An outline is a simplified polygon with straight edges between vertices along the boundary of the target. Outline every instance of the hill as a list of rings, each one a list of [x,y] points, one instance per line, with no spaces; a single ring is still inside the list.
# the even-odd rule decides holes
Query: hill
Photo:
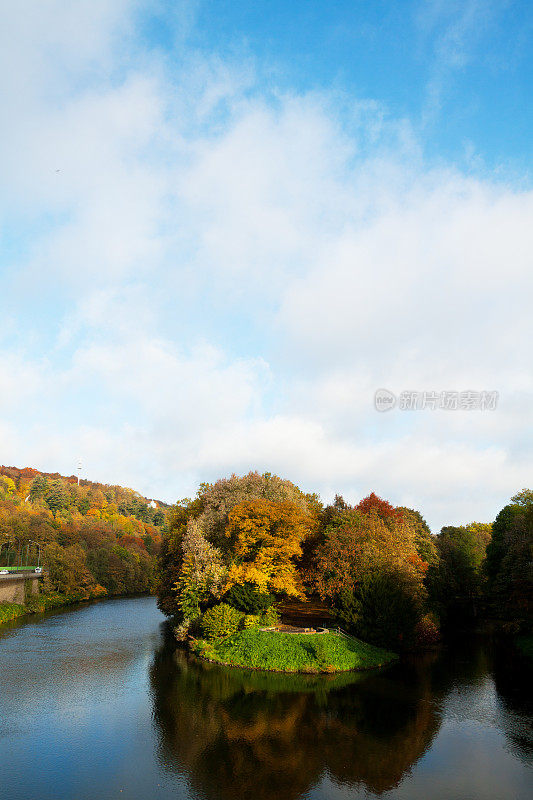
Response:
[[[0,466],[0,567],[43,563],[47,574],[44,583],[44,593],[39,602],[45,606],[107,594],[112,595],[155,591],[156,563],[163,534],[167,529],[168,504],[145,497],[131,488],[85,480],[78,481],[76,477],[44,472],[30,467]]]

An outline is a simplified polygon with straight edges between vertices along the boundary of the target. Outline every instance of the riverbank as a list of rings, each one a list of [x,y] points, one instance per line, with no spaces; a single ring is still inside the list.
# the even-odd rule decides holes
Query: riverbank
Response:
[[[363,642],[353,637],[334,632],[309,634],[294,634],[253,629],[245,629],[223,639],[213,642],[194,640],[191,644],[191,651],[202,658],[228,666],[294,673],[328,673],[379,668],[393,662],[398,658],[396,654]]]
[[[32,596],[26,605],[10,603],[0,603],[0,625],[14,620],[20,617],[29,616],[64,607],[81,603],[90,602],[96,600],[122,598],[133,598],[141,596],[152,596],[151,594],[135,593],[124,595],[110,595],[106,592],[102,592],[100,586],[99,590],[93,592],[88,595],[86,593],[70,595],[66,595],[57,593],[42,595],[36,595]]]
[[[82,595],[71,595],[53,594],[32,596],[27,604],[4,603],[0,603],[0,624],[8,622],[20,617],[36,614],[81,602],[99,599],[105,595],[100,592],[88,597],[86,594]]]

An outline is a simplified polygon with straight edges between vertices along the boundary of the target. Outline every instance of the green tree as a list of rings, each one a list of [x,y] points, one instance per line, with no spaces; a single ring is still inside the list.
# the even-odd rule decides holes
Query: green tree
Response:
[[[30,491],[30,499],[32,503],[33,503],[40,499],[44,499],[48,491],[49,487],[49,482],[46,477],[41,475],[36,475],[31,484]]]
[[[427,582],[431,598],[444,621],[449,625],[469,625],[478,617],[484,590],[484,572],[483,567],[486,551],[491,538],[491,524],[475,523],[464,526],[449,526],[443,527],[437,539],[438,560],[432,563],[428,571]]]
[[[183,557],[180,574],[175,586],[178,606],[184,621],[191,622],[199,616],[201,609],[201,604],[206,602],[211,596],[219,596],[222,590],[223,582],[226,572],[220,551],[208,542],[203,535],[199,521],[191,518],[181,542]]]
[[[493,525],[493,538],[487,550],[486,571],[488,578],[488,596],[492,615],[514,625],[517,630],[530,631],[532,626],[533,610],[533,490],[525,489],[512,498],[510,503],[500,511]]]
[[[49,483],[44,499],[49,509],[56,515],[61,511],[69,507],[70,501],[70,494],[66,485],[62,480],[54,480]]]
[[[169,529],[163,536],[158,561],[159,580],[157,589],[159,609],[168,616],[181,616],[176,589],[176,585],[180,577],[184,554],[182,544],[189,520],[198,518],[204,507],[201,499],[198,496],[195,500],[185,499],[177,503],[170,512]]]

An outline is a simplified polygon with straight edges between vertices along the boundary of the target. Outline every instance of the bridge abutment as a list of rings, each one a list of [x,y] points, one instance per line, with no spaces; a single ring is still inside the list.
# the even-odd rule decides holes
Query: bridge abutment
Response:
[[[21,574],[15,574],[0,576],[0,603],[14,603],[24,605],[28,597],[39,593],[39,582],[43,576],[41,575],[23,573]]]

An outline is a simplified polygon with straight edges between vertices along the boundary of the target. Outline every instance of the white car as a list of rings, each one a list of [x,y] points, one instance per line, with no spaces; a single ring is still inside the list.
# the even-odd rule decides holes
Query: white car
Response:
[[[40,567],[38,567],[34,569],[35,573],[40,573],[38,574],[42,573],[42,568]]]
[[[7,569],[3,569],[1,570],[0,571],[0,575],[5,575],[9,574],[9,571]]]

